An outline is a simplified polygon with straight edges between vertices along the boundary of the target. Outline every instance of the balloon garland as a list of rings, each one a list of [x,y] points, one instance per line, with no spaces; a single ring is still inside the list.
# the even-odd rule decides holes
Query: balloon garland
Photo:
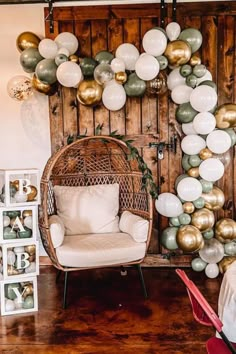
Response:
[[[138,49],[131,43],[123,43],[117,48],[114,55],[107,51],[101,51],[93,58],[89,57],[79,58],[76,53],[79,47],[78,39],[70,32],[61,32],[55,39],[41,39],[32,32],[24,32],[19,35],[16,42],[20,55],[20,62],[24,71],[31,74],[31,78],[21,75],[13,77],[8,83],[7,88],[10,97],[20,101],[28,99],[35,90],[46,95],[53,95],[59,86],[77,88],[77,99],[82,105],[94,106],[102,103],[108,110],[115,111],[120,109],[125,105],[127,97],[158,96],[170,91],[172,101],[177,104],[176,119],[181,125],[184,136],[181,142],[183,174],[177,177],[175,184],[176,193],[161,193],[155,201],[155,206],[159,214],[169,218],[169,226],[161,234],[161,245],[171,251],[179,249],[185,252],[198,255],[191,264],[194,271],[204,271],[209,278],[215,278],[224,267],[224,256],[232,257],[236,256],[236,222],[229,218],[224,218],[216,222],[214,212],[223,207],[225,200],[223,191],[214,184],[223,176],[225,167],[230,161],[227,152],[236,142],[236,135],[234,129],[236,125],[236,105],[230,102],[217,107],[217,89],[211,74],[196,53],[202,45],[202,33],[194,28],[181,29],[178,23],[170,22],[165,29],[156,27],[146,32],[142,40],[144,52],[140,54]],[[164,71],[169,68],[168,77]]]

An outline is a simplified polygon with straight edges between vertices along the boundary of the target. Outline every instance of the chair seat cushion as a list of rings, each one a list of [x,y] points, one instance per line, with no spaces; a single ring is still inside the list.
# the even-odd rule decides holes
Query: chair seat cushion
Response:
[[[63,244],[56,249],[58,260],[61,265],[69,267],[98,267],[102,266],[124,264],[128,262],[139,260],[145,256],[146,244],[145,242],[135,242],[129,234],[123,233],[108,233],[104,234],[91,234],[81,235],[65,236]]]

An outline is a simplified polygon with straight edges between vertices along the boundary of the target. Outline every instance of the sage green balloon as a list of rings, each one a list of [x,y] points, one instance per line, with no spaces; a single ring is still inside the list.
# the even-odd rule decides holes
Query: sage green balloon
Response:
[[[182,166],[185,171],[187,171],[192,167],[189,162],[189,155],[185,154],[184,154],[182,158]]]
[[[204,261],[199,257],[195,258],[194,258],[191,263],[191,266],[194,271],[199,272],[203,271],[206,267],[207,266],[207,262]]]
[[[193,74],[191,74],[187,76],[186,79],[186,85],[192,88],[195,88],[197,85],[197,80],[198,80],[196,76]]]
[[[58,67],[57,66],[54,59],[42,59],[37,65],[35,71],[35,73],[38,79],[44,83],[51,84],[55,83],[57,80],[56,72]]]
[[[232,242],[228,243],[224,245],[225,253],[228,255],[232,256],[236,256],[236,242]]]
[[[155,57],[159,63],[160,69],[161,70],[163,70],[167,68],[168,64],[168,59],[163,55]]]
[[[12,230],[12,228],[8,226],[4,228],[3,231],[3,239],[16,239],[17,237],[16,231],[14,230]]]
[[[204,180],[205,179],[200,179],[200,182],[202,186],[202,192],[205,193],[209,193],[213,188],[213,182]]]
[[[190,224],[191,220],[191,216],[190,215],[186,213],[182,213],[182,214],[178,216],[178,218],[180,222],[181,225],[186,225]]]
[[[20,217],[21,215],[21,211],[19,210],[9,210],[3,213],[5,214],[2,215],[5,215],[11,218],[13,218]]]
[[[205,85],[209,86],[215,89],[216,92],[217,90],[217,86],[213,81],[209,80],[207,80],[200,82],[201,83],[197,86]]]
[[[193,167],[197,167],[201,164],[202,160],[200,159],[199,155],[190,155],[189,158],[188,163],[189,161],[189,164]]]
[[[161,237],[160,241],[161,241],[162,246],[169,250],[174,250],[178,249],[178,246],[176,242],[176,237],[178,229],[178,227],[168,227],[162,231]]]
[[[24,231],[18,231],[18,234],[19,238],[31,238],[32,236],[32,230],[28,228],[25,226],[24,227]]]
[[[100,64],[110,64],[112,60],[114,57],[114,55],[113,54],[109,52],[104,50],[105,51],[102,51],[98,52],[95,56],[95,60]]]
[[[81,70],[85,78],[88,78],[93,77],[95,67],[98,65],[98,62],[92,58],[88,57],[84,57],[81,61],[80,59],[80,64]]]
[[[124,86],[125,91],[128,97],[141,97],[144,95],[146,88],[146,82],[138,77],[136,74],[137,73],[131,73],[128,77],[128,79]]]
[[[192,122],[194,118],[199,112],[198,112],[193,108],[189,102],[185,103],[183,103],[178,106],[176,110],[176,118],[179,123],[187,123]]]
[[[40,54],[37,48],[28,48],[23,51],[20,56],[20,63],[24,71],[28,73],[32,73],[34,72],[37,65],[43,58]]]
[[[177,190],[178,183],[184,178],[189,177],[187,174],[182,174],[178,176],[175,181],[175,190]]]
[[[194,201],[193,202],[194,205],[196,209],[202,209],[205,205],[205,201],[203,197],[200,197]]]
[[[34,300],[33,296],[29,295],[24,299],[23,305],[22,303],[22,308],[25,309],[30,309],[34,307]]]
[[[9,284],[5,284],[4,286],[4,290],[5,296],[7,299],[13,300],[16,299],[17,296],[14,290],[12,289],[18,289],[19,292],[21,292],[21,287],[20,283],[13,283]]]
[[[69,60],[68,56],[64,55],[66,54],[60,53],[56,55],[55,60],[56,65],[58,66],[65,62]]]
[[[231,141],[231,147],[235,145],[236,141],[236,134],[233,128],[228,128],[223,130],[228,133],[230,137]]]
[[[214,237],[214,230],[213,229],[209,229],[209,230],[203,233],[203,236],[204,238],[209,240],[210,239]]]
[[[169,218],[170,227],[171,226],[175,226],[176,227],[180,226],[180,223],[178,217],[173,217]]]
[[[192,73],[192,69],[191,65],[187,64],[185,64],[180,67],[180,72],[181,76],[186,77]]]
[[[206,73],[207,70],[205,65],[201,64],[198,64],[194,66],[193,69],[193,74],[198,78],[199,78],[203,77]]]
[[[191,47],[192,54],[193,53],[194,53],[201,47],[202,43],[202,35],[200,31],[194,28],[188,28],[181,31],[181,32],[178,38],[179,39],[185,41],[187,41]]]

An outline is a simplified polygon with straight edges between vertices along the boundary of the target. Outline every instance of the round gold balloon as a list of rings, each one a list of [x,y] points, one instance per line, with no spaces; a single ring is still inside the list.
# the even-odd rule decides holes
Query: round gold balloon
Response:
[[[200,174],[199,173],[199,167],[194,167],[190,168],[187,172],[187,174],[191,177],[198,178]]]
[[[93,106],[99,104],[101,100],[102,96],[103,89],[101,85],[98,84],[96,80],[83,80],[79,85],[77,91],[77,98],[80,103],[87,106]]]
[[[236,256],[227,256],[225,257],[218,263],[219,269],[221,273],[225,273],[232,263],[236,261]]]
[[[58,89],[58,87],[57,83],[51,85],[46,83],[39,80],[35,74],[34,73],[32,80],[32,84],[33,88],[39,92],[44,94],[50,96],[56,93]]]
[[[191,214],[194,212],[195,208],[194,204],[191,202],[185,202],[184,204],[183,202],[183,207],[184,213]]]
[[[16,42],[17,49],[21,52],[29,48],[38,48],[38,46],[41,40],[40,39],[37,35],[31,32],[23,32],[17,37]]]
[[[36,246],[34,245],[29,245],[24,247],[25,252],[26,252],[31,255],[34,255],[36,252]]]
[[[218,221],[217,222],[215,226],[215,236],[219,241],[223,243],[227,243],[235,239],[236,239],[236,223],[233,219],[227,218],[223,218]]]
[[[200,65],[201,63],[201,59],[198,55],[194,54],[195,55],[192,55],[189,62],[191,66]]]
[[[205,148],[200,151],[199,156],[202,160],[205,160],[212,157],[213,155],[212,151],[210,149],[206,148]]]
[[[32,216],[32,210],[24,210],[22,214],[23,219],[24,218],[30,216]]]
[[[118,72],[116,73],[115,74],[115,78],[116,82],[120,84],[124,84],[127,80],[127,76],[126,72]]]
[[[29,295],[33,295],[34,290],[33,288],[33,284],[31,283],[27,283],[23,286],[23,290],[22,294],[23,298],[25,298]]]
[[[213,189],[208,193],[202,193],[202,197],[205,201],[205,208],[215,211],[221,209],[223,206],[225,201],[225,197],[223,192],[219,187],[215,186],[213,186]]]
[[[181,40],[175,40],[168,43],[166,49],[164,53],[164,55],[168,60],[169,65],[173,67],[177,67],[186,63],[190,60],[191,56],[191,47],[188,42]]]
[[[15,180],[12,182],[10,183],[15,187],[18,192],[19,188],[19,180]]]
[[[34,201],[37,195],[37,188],[35,186],[31,185],[27,186],[30,188],[30,193],[27,194],[27,201]]]
[[[73,54],[69,56],[69,61],[76,62],[74,63],[79,63],[79,57],[77,55]]]
[[[8,276],[15,275],[17,275],[21,273],[15,268],[11,265],[7,265],[7,272]]]
[[[216,121],[216,127],[222,129],[236,127],[236,104],[231,103],[227,103],[218,107],[214,113]]]
[[[214,226],[215,220],[214,213],[210,210],[206,208],[202,208],[194,212],[191,217],[191,224],[197,228],[202,232],[205,232],[209,230]]]
[[[203,248],[204,242],[203,237],[201,233],[195,226],[190,225],[186,225],[180,227],[177,233],[176,240],[178,247],[182,250],[186,252],[197,252],[202,246]]]

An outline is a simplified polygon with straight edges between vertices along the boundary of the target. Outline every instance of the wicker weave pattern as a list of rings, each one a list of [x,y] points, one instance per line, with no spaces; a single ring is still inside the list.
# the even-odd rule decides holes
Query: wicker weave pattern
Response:
[[[76,186],[85,186],[103,184],[119,183],[120,194],[119,199],[120,213],[125,210],[129,210],[135,214],[150,220],[150,225],[147,246],[148,246],[150,239],[152,224],[152,201],[148,192],[142,189],[142,174],[139,170],[137,161],[128,159],[129,150],[125,144],[121,141],[107,136],[101,137],[96,136],[84,138],[62,148],[58,151],[48,160],[43,173],[41,181],[41,194],[42,198],[39,215],[39,226],[44,247],[55,267],[64,270],[58,262],[51,240],[50,236],[48,220],[49,216],[56,213],[56,208],[53,190],[53,185]]]

